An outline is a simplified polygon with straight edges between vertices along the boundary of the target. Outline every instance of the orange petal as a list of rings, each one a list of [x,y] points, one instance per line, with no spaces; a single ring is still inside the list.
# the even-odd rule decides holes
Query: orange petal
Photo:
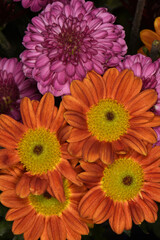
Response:
[[[123,203],[123,209],[125,217],[125,230],[130,230],[132,227],[132,223],[131,212],[130,207],[127,201]]]
[[[68,141],[69,138],[72,130],[72,127],[67,125],[66,125],[62,127],[61,127],[58,132],[57,135],[58,133],[58,139],[60,143],[61,144],[66,143],[64,142]]]
[[[115,68],[111,68],[109,69],[104,73],[103,77],[106,87],[106,97],[109,98],[111,97],[111,95],[114,83],[115,83],[115,81],[119,74],[119,71]]]
[[[80,234],[84,234],[83,235],[90,233],[89,232],[88,228],[86,224],[76,217],[69,211],[65,210],[67,211],[63,211],[62,214],[62,219],[63,219],[65,223],[67,223],[70,228],[76,232]]]
[[[146,198],[144,201],[144,199],[142,200],[138,195],[137,202],[142,210],[144,214],[144,219],[148,222],[152,223],[156,221],[157,217],[157,214],[155,214],[155,211],[153,207],[152,207],[148,204],[149,202]]]
[[[71,95],[67,95],[63,97],[62,102],[65,108],[65,109],[74,111],[85,114],[88,110],[89,108],[82,102],[81,102],[72,96]]]
[[[29,176],[27,174],[23,174],[19,181],[18,182],[16,186],[16,194],[21,198],[26,198],[30,193],[30,180],[31,180]]]
[[[22,218],[27,215],[32,211],[32,207],[29,205],[27,206],[26,206],[22,208],[15,209],[13,208],[14,209],[9,209],[9,210],[6,215],[6,217],[5,217],[7,221],[14,221],[14,220]]]
[[[134,81],[136,81],[134,77],[133,71],[129,70],[127,71],[126,71],[124,75],[122,77],[120,81],[119,86],[116,91],[114,97],[117,101],[121,103],[125,103],[127,98],[127,102],[129,100],[131,96],[130,92],[132,92],[133,85]],[[132,93],[132,97],[134,96]],[[143,85],[141,84],[140,84],[141,86]],[[119,77],[121,77],[120,75]]]
[[[133,135],[126,134],[125,136],[121,137],[122,143],[124,142],[124,143],[137,152],[146,156],[147,154],[147,150],[145,145],[141,140],[136,138],[137,137],[131,136]]]
[[[142,125],[143,124],[140,125],[139,123],[139,127],[159,127],[160,125],[160,116],[154,116],[153,120],[147,123],[147,122]]]
[[[120,234],[124,231],[125,227],[125,223],[126,221],[123,209],[123,203],[117,202],[115,202],[114,210],[113,214],[109,219],[109,221],[110,225],[114,232],[118,233],[116,234]]]
[[[88,72],[87,76],[88,74],[89,77],[91,81],[95,87],[98,99],[103,99],[105,94],[105,84],[104,79],[100,76],[102,75],[97,74],[95,71],[90,71],[92,72]],[[94,103],[95,102],[91,103],[94,104]]]
[[[33,209],[32,211],[27,214],[27,215],[22,218],[18,219],[14,221],[12,226],[12,230],[14,234],[21,234],[30,229],[36,221],[36,219],[35,210]]]
[[[154,22],[154,27],[156,32],[159,36],[160,38],[160,17],[157,17]],[[157,40],[157,39],[156,38],[156,40]]]
[[[160,40],[160,36],[156,33],[154,31],[147,29],[145,29],[141,31],[140,34],[141,41],[143,42],[150,52],[152,45],[153,41],[156,40]]]
[[[65,226],[62,220],[58,216],[54,216],[54,214],[49,220],[47,226],[47,230],[49,239],[52,240],[50,239],[57,240],[66,240],[67,235]]]
[[[65,110],[63,104],[62,106],[62,102],[61,102],[57,113],[50,125],[50,131],[52,131],[57,132],[58,130],[62,125],[64,121],[64,112]],[[53,114],[54,116],[54,111]]]
[[[112,215],[113,211],[113,202],[110,198],[106,197],[104,199],[99,205],[95,211],[93,215],[93,220],[96,224],[100,224],[104,222]]]
[[[23,124],[29,128],[34,128],[32,129],[36,128],[36,118],[34,110],[30,99],[26,97],[21,100],[20,109],[23,123],[25,123]]]
[[[87,130],[87,128],[88,128],[86,119],[85,115],[82,114],[77,112],[72,111],[68,111],[64,113],[64,117],[65,119],[69,124],[70,125],[76,128],[83,129],[83,130]]]
[[[79,129],[75,128],[74,127],[71,131],[71,133],[68,140],[66,141],[71,142],[77,142],[85,139],[91,135],[91,133],[86,130]]]
[[[139,115],[130,119],[129,121],[131,126],[132,128],[132,126],[136,127],[138,126],[139,128],[139,124],[142,124],[147,123],[152,121],[154,117],[154,113],[152,112],[148,112],[150,111],[143,113],[143,115]]]
[[[39,101],[35,100],[33,100],[31,101],[33,109],[35,113],[36,114],[39,103]]]
[[[54,195],[60,202],[64,202],[65,200],[65,195],[63,186],[63,182],[61,174],[56,170],[55,170],[51,172],[49,170],[48,173],[49,184],[51,189]]]
[[[138,205],[136,201],[131,201],[133,200],[129,201],[129,204],[132,218],[135,224],[139,224],[138,225],[142,223],[144,219],[144,214],[142,210],[139,205]]]
[[[24,239],[28,240],[32,240],[39,239],[41,236],[43,232],[45,220],[44,216],[40,215],[38,215],[37,214],[36,219],[35,223],[32,226],[28,231],[24,233]]]
[[[157,94],[155,90],[153,89],[147,89],[141,92],[125,104],[125,105],[128,110],[130,115],[134,115],[135,116],[143,114],[143,113],[149,109],[156,103],[157,99]]]
[[[102,173],[104,169],[102,169],[104,168],[96,163],[89,163],[82,160],[81,162],[80,160],[80,164],[82,168],[86,171],[94,172],[98,173]]]
[[[43,194],[46,190],[48,185],[48,183],[46,179],[42,179],[38,176],[34,175],[36,176],[32,176],[30,182],[30,191],[32,194],[39,195]]]
[[[80,186],[84,185],[79,181],[77,177],[77,173],[75,171],[72,167],[70,163],[68,163],[70,162],[64,159],[63,158],[59,164],[58,164],[57,168],[64,177],[68,179],[75,184],[79,186]]]
[[[97,185],[98,181],[99,183],[103,175],[102,173],[99,173],[95,171],[96,172],[92,171],[94,172],[83,172],[78,175],[79,178],[85,183],[92,183]]]
[[[23,199],[19,198],[15,192],[15,190],[9,190],[2,192],[2,193],[0,197],[1,203],[5,206],[9,208],[13,208],[14,205],[14,208],[20,208],[25,206],[25,204],[28,204],[28,200],[27,199]]]
[[[26,130],[26,128],[22,123],[18,122],[10,117],[6,115],[1,114],[0,117],[0,127],[6,131],[6,132],[12,136],[17,140],[19,140],[22,136]]]
[[[160,202],[160,183],[158,186],[158,183],[151,183],[153,184],[146,182],[143,187],[144,191],[147,192],[154,201]]]
[[[7,168],[12,166],[19,162],[19,158],[17,154],[17,151],[13,150],[4,149],[0,149],[0,169]]]
[[[44,128],[48,129],[53,119],[54,105],[54,96],[50,93],[46,93],[42,98],[39,104],[36,112],[37,126],[38,127],[46,127]]]
[[[138,127],[136,128],[129,128],[128,130],[128,134],[129,134],[139,139],[144,140],[150,143],[152,143],[152,144],[157,142],[157,135],[155,131],[151,128],[148,128]]]
[[[100,145],[100,158],[104,164],[111,164],[113,162],[114,158],[114,154],[112,146],[112,143],[106,142],[101,142]]]
[[[81,200],[79,204],[79,207],[78,208],[81,216],[85,218],[92,218],[94,213],[95,212],[89,211],[88,210],[89,207],[94,207],[94,202],[97,198],[102,200],[104,198],[104,194],[100,188],[100,186],[95,186],[97,187],[94,187],[87,192]]]
[[[78,157],[76,158],[81,158],[82,156],[82,151],[83,145],[84,145],[86,140],[84,140],[77,142],[69,143],[68,150],[69,153],[73,156]]]
[[[0,189],[1,191],[5,191],[11,189],[15,189],[15,186],[17,182],[17,178],[14,177],[9,175],[0,175]]]
[[[2,129],[0,129],[0,146],[6,148],[10,149],[14,149],[17,148],[17,143],[14,137],[12,136],[4,130]]]
[[[147,157],[145,157],[144,161],[140,162],[143,163],[141,164],[145,166],[144,170],[148,172],[148,170],[159,167],[160,163],[160,146],[156,146],[152,148],[148,153]]]
[[[83,82],[86,88],[88,88],[92,96],[92,103],[93,101],[92,105],[98,103],[99,99],[98,100],[97,90],[92,82],[90,78],[87,77],[83,79]]]
[[[94,104],[94,100],[92,95],[90,91],[86,85],[81,81],[79,80],[75,80],[74,82],[73,80],[70,87],[71,95],[81,102],[88,106],[92,106],[90,105]]]
[[[95,138],[97,137],[91,136],[87,139],[86,140],[82,150],[83,158],[85,160],[91,162],[95,162],[99,157],[100,146],[100,142]]]

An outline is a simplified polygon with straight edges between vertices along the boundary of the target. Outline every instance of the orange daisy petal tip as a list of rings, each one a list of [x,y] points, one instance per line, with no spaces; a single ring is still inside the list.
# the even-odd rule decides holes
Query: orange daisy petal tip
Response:
[[[126,69],[121,72],[114,68],[111,68],[104,73],[103,77],[94,72],[89,72],[84,81],[72,81],[73,87],[70,95],[63,98],[61,103],[64,103],[65,109],[64,115],[67,122],[71,127],[70,135],[68,139],[69,144],[68,151],[74,156],[81,157],[86,161],[93,162],[100,158],[106,165],[113,161],[115,152],[122,152],[126,153],[127,151],[132,149],[144,155],[147,155],[146,146],[146,142],[151,143],[156,143],[155,133],[150,129],[155,126],[154,113],[150,118],[148,113],[157,100],[157,94],[155,90],[149,89],[142,91],[142,80],[134,76],[133,71]],[[134,128],[138,129],[139,127],[143,128],[144,133],[135,134]],[[79,108],[79,104],[86,107],[84,108]],[[142,123],[142,119],[145,124],[143,127]],[[109,155],[105,154],[109,151]],[[83,88],[87,89],[85,92]],[[92,101],[90,98],[92,95]]]
[[[5,190],[1,195],[1,203],[6,206],[10,208],[6,215],[6,219],[13,222],[12,230],[14,234],[24,234],[24,239],[37,240],[40,238],[45,240],[50,239],[57,239],[58,235],[60,240],[73,239],[81,239],[81,235],[88,235],[89,231],[87,224],[80,216],[77,210],[79,201],[86,192],[86,188],[82,187],[78,187],[66,179],[63,179],[63,185],[65,197],[65,201],[61,202],[47,191],[43,194],[39,195],[30,194],[25,198],[21,198],[17,196],[15,186],[14,188]],[[14,176],[12,180],[14,185],[17,180]],[[78,192],[79,198],[77,195]]]
[[[157,218],[158,207],[156,202],[160,202],[160,147],[155,147],[149,148],[148,156],[143,156],[133,151],[132,153],[124,155],[117,155],[117,157],[113,163],[108,165],[103,165],[98,162],[92,163],[85,163],[81,162],[81,167],[86,172],[78,174],[83,182],[89,187],[89,191],[81,198],[78,208],[81,216],[91,220],[96,224],[102,223],[108,220],[111,227],[116,234],[121,234],[124,230],[128,230],[132,228],[132,221],[136,224],[140,224],[145,220],[148,222],[155,222]],[[101,176],[99,179],[98,175]]]

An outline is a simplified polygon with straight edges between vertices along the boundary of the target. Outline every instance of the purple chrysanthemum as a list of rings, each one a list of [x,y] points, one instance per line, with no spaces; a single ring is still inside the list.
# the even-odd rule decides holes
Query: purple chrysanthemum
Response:
[[[30,11],[36,12],[40,11],[43,8],[48,4],[53,2],[57,0],[14,0],[12,1],[17,2],[21,1],[22,2],[22,6],[25,8],[29,8],[32,10]],[[61,2],[65,4],[66,4],[71,0],[58,0]]]
[[[11,116],[16,120],[20,120],[20,114],[19,112],[20,102],[23,97],[28,97],[31,99],[39,100],[41,96],[38,91],[36,86],[34,82],[29,79],[25,79],[25,77],[22,68],[22,63],[18,62],[19,61],[15,58],[7,59],[8,58],[4,58],[0,59],[0,114],[7,114]]]
[[[127,69],[131,69],[134,73],[136,77],[137,76],[141,78],[143,83],[142,88],[143,90],[151,88],[156,90],[158,95],[158,99],[156,104],[155,105],[151,110],[157,115],[160,115],[160,61],[159,59],[153,63],[151,58],[138,53],[138,54],[132,56],[128,55],[126,56],[122,62],[121,61],[117,67],[117,69],[120,71],[127,68]],[[159,146],[160,144],[160,127],[157,127],[153,129],[156,131],[158,138]]]
[[[26,33],[23,40],[23,45],[27,48],[20,56],[24,65],[23,69],[26,76],[34,78],[38,83],[39,91],[43,94],[48,91],[52,93],[56,96],[60,96],[70,93],[70,82],[75,79],[82,80],[85,76],[87,72],[93,69],[99,74],[103,74],[105,66],[116,66],[123,57],[127,50],[127,46],[124,40],[125,34],[122,26],[114,24],[116,18],[105,8],[95,8],[92,1],[85,2],[84,0],[71,0],[70,4],[65,5],[60,2],[56,2],[47,5],[47,7],[37,16],[32,19],[32,24],[28,25]]]

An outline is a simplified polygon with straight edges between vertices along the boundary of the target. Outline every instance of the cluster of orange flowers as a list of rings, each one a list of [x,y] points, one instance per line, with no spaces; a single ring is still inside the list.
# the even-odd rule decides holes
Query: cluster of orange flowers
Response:
[[[132,221],[137,225],[145,220],[152,223],[156,221],[158,208],[155,201],[160,202],[160,146],[154,146],[157,140],[156,134],[152,127],[160,126],[160,116],[156,116],[150,110],[157,100],[157,94],[155,90],[149,89],[142,91],[142,80],[134,75],[132,71],[127,69],[120,72],[116,68],[111,68],[102,76],[93,71],[89,72],[83,81],[76,80],[71,83],[71,94],[64,96],[58,109],[54,103],[54,96],[50,93],[45,94],[40,101],[32,100],[25,98],[21,101],[21,109],[22,123],[17,121],[6,115],[0,114],[0,144],[3,148],[0,152],[0,188],[2,192],[0,196],[1,203],[9,208],[5,219],[13,222],[12,230],[14,234],[24,234],[24,240],[66,240],[80,240],[82,235],[86,235],[90,232],[88,226],[102,223],[108,220],[111,227],[117,234],[132,228]]]

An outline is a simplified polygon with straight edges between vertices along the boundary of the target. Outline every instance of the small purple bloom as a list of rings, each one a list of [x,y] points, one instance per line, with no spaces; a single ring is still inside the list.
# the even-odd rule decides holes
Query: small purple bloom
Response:
[[[119,64],[116,68],[120,71],[124,69],[130,69],[134,72],[135,76],[137,76],[141,78],[143,83],[142,88],[142,90],[152,88],[150,89],[155,89],[158,95],[158,99],[155,105],[151,110],[157,115],[160,115],[160,61],[159,59],[153,63],[151,58],[138,53],[138,54],[132,56],[128,55],[127,54],[123,61],[119,63]],[[157,127],[153,129],[156,131],[158,137],[158,141],[160,141],[160,127]]]
[[[47,4],[52,3],[57,0],[14,0],[12,1],[17,2],[21,1],[22,2],[22,6],[25,8],[29,8],[30,6],[31,11],[36,12],[40,11],[43,7],[44,8]],[[61,2],[65,4],[66,4],[71,0],[58,0]]]
[[[41,96],[37,89],[36,84],[35,86],[35,81],[29,79],[25,79],[25,77],[22,68],[22,63],[18,62],[19,61],[15,58],[8,59],[6,58],[1,58],[0,61],[0,114],[7,114],[11,116],[16,120],[20,120],[20,111],[19,113],[20,102],[23,97],[28,97],[31,99],[39,100]]]
[[[85,77],[87,72],[94,69],[98,74],[103,74],[106,67],[116,66],[125,54],[127,50],[127,46],[124,40],[124,31],[122,26],[114,24],[116,18],[105,8],[95,8],[92,1],[85,2],[84,0],[71,0],[70,4],[65,5],[58,1],[48,5],[40,14],[32,19],[32,24],[29,24],[27,28],[26,34],[23,39],[23,44],[26,49],[20,56],[23,64],[23,69],[26,76],[33,78],[38,82],[38,89],[43,94],[49,91],[56,96],[61,96],[70,93],[70,83],[75,79],[81,80]]]

